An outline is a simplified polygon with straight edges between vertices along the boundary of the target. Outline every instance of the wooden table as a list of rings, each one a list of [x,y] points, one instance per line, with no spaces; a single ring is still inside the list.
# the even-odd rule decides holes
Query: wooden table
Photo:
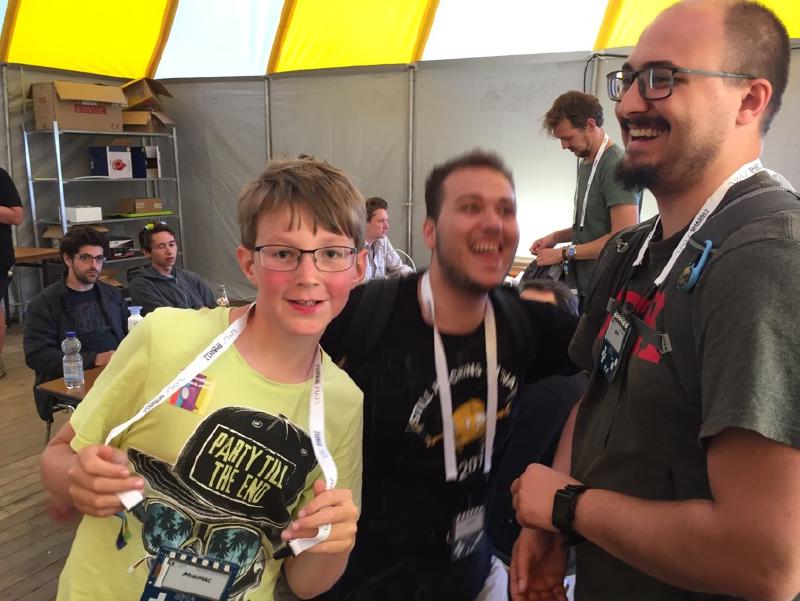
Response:
[[[37,390],[54,396],[61,400],[69,402],[80,402],[89,392],[98,376],[103,371],[103,366],[85,370],[84,375],[84,385],[79,388],[67,389],[63,378],[61,378],[45,382],[37,386]]]

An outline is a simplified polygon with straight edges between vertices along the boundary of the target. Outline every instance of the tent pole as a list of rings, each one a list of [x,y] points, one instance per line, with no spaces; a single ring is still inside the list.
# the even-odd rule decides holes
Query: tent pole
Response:
[[[415,84],[416,80],[415,75],[416,69],[416,65],[409,65],[408,70],[409,77],[408,86],[408,129],[407,138],[408,142],[407,167],[407,198],[405,203],[407,218],[406,248],[409,255],[413,255],[413,188],[414,166],[414,148],[415,144],[414,135],[415,95]]]
[[[264,80],[264,90],[265,112],[265,129],[267,164],[272,160],[271,120],[270,101],[271,98],[270,93],[270,79],[267,75]]]

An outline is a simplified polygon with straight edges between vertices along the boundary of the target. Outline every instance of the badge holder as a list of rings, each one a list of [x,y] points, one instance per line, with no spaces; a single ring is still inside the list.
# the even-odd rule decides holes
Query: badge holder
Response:
[[[140,601],[227,601],[239,568],[235,563],[208,558],[186,551],[164,547],[159,551],[149,575]]]
[[[453,527],[451,531],[451,561],[457,561],[469,556],[476,550],[484,535],[485,511],[485,507],[482,505],[470,508],[458,514],[453,521]]]
[[[677,282],[677,290],[684,292],[689,292],[696,284],[699,279],[701,273],[706,264],[713,246],[712,240],[706,240],[704,244],[704,248],[701,255],[696,262],[684,268],[679,275]]]
[[[615,379],[622,359],[627,349],[633,329],[632,322],[627,311],[623,306],[612,313],[608,328],[602,342],[599,364],[603,374],[609,383]]]

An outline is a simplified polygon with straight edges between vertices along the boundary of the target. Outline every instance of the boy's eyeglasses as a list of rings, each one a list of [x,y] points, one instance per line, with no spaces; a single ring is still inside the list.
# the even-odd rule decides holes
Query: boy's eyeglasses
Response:
[[[76,258],[82,263],[87,264],[91,264],[95,262],[103,265],[107,258],[103,255],[93,256],[89,254],[84,253],[76,256]]]
[[[626,70],[613,71],[607,74],[607,89],[609,97],[612,101],[618,102],[629,89],[634,81],[638,81],[638,89],[642,98],[650,100],[657,100],[669,97],[673,91],[676,73],[713,77],[744,79],[756,79],[756,76],[747,74],[719,71],[713,71],[672,67],[649,67],[638,71]]]
[[[357,251],[356,247],[336,246],[331,246],[308,250],[282,245],[261,245],[254,248],[259,254],[261,265],[265,268],[273,271],[286,272],[295,270],[298,266],[303,255],[308,253],[312,256],[317,269],[324,272],[338,272],[347,270],[354,265]]]

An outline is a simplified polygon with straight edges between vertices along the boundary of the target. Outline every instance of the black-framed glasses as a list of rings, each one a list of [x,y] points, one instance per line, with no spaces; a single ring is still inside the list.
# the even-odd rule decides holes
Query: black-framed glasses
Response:
[[[334,272],[345,271],[354,265],[357,251],[356,247],[336,246],[330,246],[307,250],[283,245],[261,245],[254,248],[259,254],[261,265],[267,269],[274,271],[286,272],[295,270],[298,266],[303,255],[308,253],[312,256],[317,269],[324,272]]]
[[[659,67],[649,67],[638,71],[626,70],[613,71],[607,74],[607,89],[609,97],[612,101],[619,102],[636,79],[638,83],[638,90],[643,99],[657,100],[669,97],[673,91],[676,73],[714,77],[742,79],[757,79],[754,75],[721,71],[713,71],[675,67],[657,66]]]
[[[87,264],[91,264],[95,262],[100,263],[98,264],[103,265],[107,258],[103,255],[94,256],[90,254],[86,253],[81,254],[74,256],[82,263]]]

